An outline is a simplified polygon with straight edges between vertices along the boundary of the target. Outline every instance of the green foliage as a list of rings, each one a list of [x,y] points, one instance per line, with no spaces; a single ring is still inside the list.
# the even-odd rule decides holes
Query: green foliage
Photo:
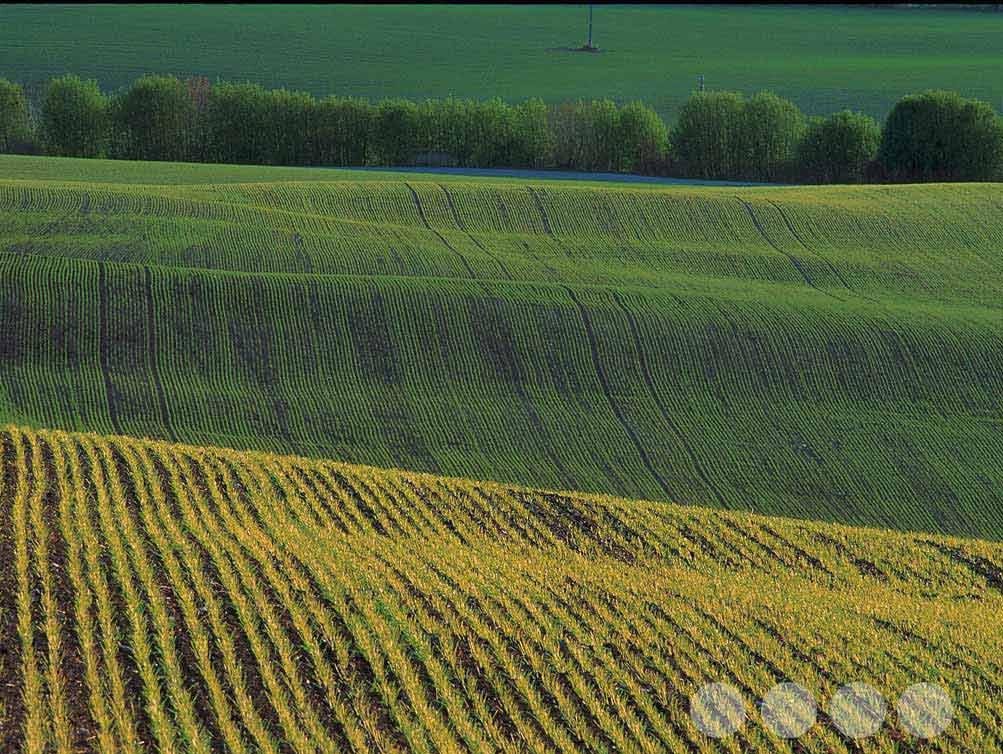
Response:
[[[107,147],[110,127],[108,101],[99,89],[96,80],[85,81],[74,75],[66,75],[52,80],[46,88],[41,109],[41,125],[43,142],[50,154],[62,156],[89,157],[101,156]]]
[[[868,166],[876,157],[881,138],[880,127],[874,119],[862,113],[845,110],[825,118],[819,117],[810,119],[798,150],[797,164],[802,179],[820,183],[854,183],[864,180]]]
[[[471,109],[471,141],[474,146],[471,155],[471,164],[481,167],[499,167],[509,164],[514,137],[514,113],[509,105],[497,97],[486,101],[474,103]]]
[[[515,137],[512,156],[512,164],[516,167],[538,169],[547,167],[553,146],[553,138],[548,128],[548,108],[540,98],[533,98],[525,101],[515,106],[514,119]]]
[[[850,107],[882,121],[901,94],[931,88],[959,90],[999,106],[1003,99],[997,17],[932,9],[918,12],[847,5],[611,5],[595,12],[595,43],[606,51],[596,56],[554,51],[554,47],[581,45],[585,10],[576,4],[522,5],[485,4],[305,5],[293,13],[273,4],[120,4],[64,6],[0,3],[0,72],[29,87],[65,70],[98,80],[106,92],[128,87],[137,71],[158,73],[205,72],[232,80],[254,80],[265,86],[309,91],[318,99],[335,92],[375,102],[387,97],[480,99],[496,94],[513,103],[536,97],[551,105],[581,99],[644,100],[671,126],[701,73],[710,89],[751,93],[769,87],[794,101],[805,113],[826,114]]]
[[[580,100],[550,107],[537,98],[513,106],[496,97],[487,101],[386,99],[375,106],[359,100],[331,97],[319,104],[309,93],[266,89],[256,84],[208,83],[206,79],[145,76],[108,105],[93,83],[68,76],[51,82],[43,112],[43,132],[53,154],[93,156],[106,149],[111,156],[150,160],[202,160],[228,164],[382,166],[427,164],[490,168],[559,168],[581,171],[667,173],[671,169],[691,178],[766,181],[858,181],[866,177],[874,152],[874,126],[867,116],[846,112],[808,123],[796,105],[770,92],[760,92],[747,101],[737,92],[698,92],[687,101],[671,134],[655,112],[638,101],[621,107],[609,100]],[[989,106],[941,91],[904,99],[886,124],[879,156],[887,173],[899,179],[986,180],[998,175],[1003,164],[1003,125]],[[11,111],[17,111],[17,94],[10,88]]]
[[[760,92],[746,102],[740,93],[729,92],[696,92],[684,105],[672,137],[676,157],[687,175],[698,178],[739,179],[774,181],[785,179],[791,174],[797,147],[804,130],[804,116],[794,104],[769,92]]]
[[[189,131],[196,112],[195,105],[185,84],[175,77],[147,75],[136,80],[130,89],[118,98],[115,104],[113,120],[123,142],[125,155],[128,159],[178,161],[190,159],[193,136]]]
[[[29,140],[31,136],[29,115],[27,103],[22,87],[18,84],[0,78],[0,153],[11,151]]]
[[[675,155],[687,176],[698,178],[715,179],[733,178],[739,175],[746,162],[744,158],[742,129],[745,103],[741,93],[709,91],[694,93],[681,109],[677,123],[674,128],[672,138]]]
[[[332,96],[319,101],[314,108],[312,153],[315,165],[366,166],[368,152],[372,149],[371,142],[374,129],[375,109],[370,103],[357,99]]]
[[[205,116],[208,139],[207,151],[210,161],[224,163],[251,164],[268,164],[269,138],[274,131],[268,121],[267,104],[267,92],[259,85],[251,83],[223,83],[214,84],[209,98]]]
[[[653,109],[640,102],[634,102],[624,106],[619,113],[617,142],[621,151],[621,159],[620,168],[628,172],[647,174],[659,172],[663,165],[668,151],[668,130],[664,122]]]
[[[943,180],[976,181],[997,179],[1003,166],[1003,124],[990,106],[983,102],[963,98],[955,92],[941,91],[928,91],[923,93],[904,97],[893,108],[884,125],[879,160],[892,178],[899,180]]]
[[[418,134],[420,121],[418,108],[415,103],[404,99],[390,99],[382,101],[376,108],[372,144],[378,164],[391,166],[395,165],[404,166],[411,165],[419,149]]]
[[[572,103],[564,103],[552,109],[550,119],[554,142],[554,160],[556,167],[565,169],[595,171],[619,171],[624,161],[624,144],[619,141],[620,132],[619,113],[617,106],[611,100],[591,101],[580,100]]]
[[[791,175],[797,147],[802,137],[805,126],[805,118],[796,105],[770,92],[760,92],[745,102],[741,116],[738,177],[771,182],[786,179]]]
[[[313,152],[313,136],[316,125],[317,109],[316,102],[312,96],[303,92],[292,92],[282,89],[268,91],[265,96],[265,105],[264,120],[265,126],[263,163],[274,165],[306,165],[315,164]]]

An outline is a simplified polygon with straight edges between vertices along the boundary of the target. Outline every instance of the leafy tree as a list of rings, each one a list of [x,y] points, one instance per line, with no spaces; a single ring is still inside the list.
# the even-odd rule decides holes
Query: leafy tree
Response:
[[[268,91],[264,98],[264,132],[262,136],[262,146],[265,152],[261,155],[263,163],[277,165],[306,165],[313,164],[313,143],[312,132],[316,115],[316,103],[311,94],[280,89]]]
[[[760,92],[745,102],[741,115],[739,133],[739,150],[740,160],[736,177],[758,180],[772,181],[788,177],[791,173],[797,149],[805,129],[805,119],[797,105],[770,92]]]
[[[384,100],[377,106],[374,123],[373,145],[379,164],[389,166],[411,165],[419,147],[417,140],[419,125],[419,112],[416,103],[405,99],[396,98]]]
[[[24,92],[21,86],[5,79],[0,79],[0,152],[8,152],[20,147],[30,140],[30,123],[27,102]]]
[[[515,115],[513,108],[497,97],[484,102],[476,103],[472,109],[471,127],[473,147],[471,159],[473,165],[487,168],[508,166],[512,164],[515,141]]]
[[[269,153],[271,133],[268,120],[267,91],[257,84],[245,83],[236,84],[224,82],[213,85],[206,112],[206,122],[208,134],[210,160],[214,162],[244,164],[267,164]]]
[[[175,77],[147,75],[135,81],[129,90],[117,100],[114,114],[117,130],[124,136],[126,147],[126,156],[131,159],[152,160],[185,160],[189,158],[191,137],[190,128],[194,117],[195,105],[185,84]]]
[[[622,170],[623,161],[623,146],[620,142],[620,113],[615,103],[608,99],[589,102],[585,110],[591,137],[585,169],[605,172]]]
[[[984,102],[962,98],[958,93],[945,91],[928,91],[903,97],[893,108],[884,125],[878,159],[891,178],[898,180],[989,180],[998,176],[1003,162],[1003,126],[993,109]]]
[[[675,154],[685,174],[690,177],[710,179],[736,177],[742,166],[742,134],[744,103],[742,94],[730,92],[696,92],[684,103],[672,135]]]
[[[185,88],[191,103],[190,113],[190,121],[186,129],[189,137],[189,143],[188,147],[189,159],[200,162],[205,162],[209,159],[208,150],[210,138],[207,115],[210,99],[212,95],[212,84],[206,76],[191,76],[185,82]]]
[[[553,139],[553,161],[557,167],[574,170],[619,170],[622,160],[622,147],[620,143],[619,112],[615,104],[610,100],[594,101],[579,100],[575,102],[568,102],[551,108],[549,121]]]
[[[471,147],[469,140],[471,126],[470,117],[470,103],[452,97],[446,100],[426,100],[418,105],[418,122],[416,141],[418,151],[424,154],[445,155],[447,161],[456,165],[468,165]]]
[[[651,173],[659,170],[665,158],[668,147],[668,130],[665,123],[655,111],[640,102],[633,102],[623,107],[619,114],[617,142],[622,154],[620,168],[628,172],[641,173]]]
[[[547,107],[541,99],[535,98],[525,101],[514,108],[513,118],[514,122],[514,141],[512,157],[513,167],[532,168],[543,168],[547,166],[552,145],[552,137],[549,131],[547,121]]]
[[[473,165],[475,112],[477,108],[477,102],[450,97],[443,101],[435,102],[430,105],[437,113],[432,120],[438,130],[431,148],[435,151],[441,151],[451,156],[460,167]]]
[[[56,155],[82,157],[94,157],[103,155],[107,147],[109,133],[108,100],[99,90],[96,80],[85,81],[74,75],[66,75],[52,80],[46,88],[41,109],[42,136],[48,153]]]
[[[881,134],[879,125],[873,118],[862,113],[845,110],[824,118],[818,117],[810,119],[798,150],[797,163],[803,179],[823,183],[851,183],[865,180],[869,164],[875,159],[880,143]]]
[[[375,109],[371,104],[363,100],[331,96],[319,102],[315,108],[313,135],[314,143],[313,149],[315,165],[366,166],[371,146],[371,137],[374,131]]]

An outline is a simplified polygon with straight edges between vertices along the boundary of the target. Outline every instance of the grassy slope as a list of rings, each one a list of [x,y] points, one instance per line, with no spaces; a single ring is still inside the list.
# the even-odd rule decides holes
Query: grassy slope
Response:
[[[484,181],[410,181],[141,186],[17,181],[0,182],[1,418],[21,423],[281,451],[466,476],[866,524],[997,538],[1003,535],[1003,449],[1000,444],[1003,357],[1001,188],[995,185],[762,189],[628,189]]]
[[[256,81],[269,86],[287,86],[325,95],[444,97],[450,94],[480,98],[495,95],[514,100],[536,95],[552,101],[580,97],[642,98],[671,119],[703,73],[710,88],[752,91],[769,88],[795,101],[809,113],[827,113],[849,106],[882,117],[900,95],[932,87],[955,89],[999,105],[1003,90],[998,73],[998,36],[1003,25],[1003,14],[858,8],[720,7],[597,7],[595,15],[596,42],[606,51],[600,55],[575,55],[551,50],[585,41],[585,7],[268,7],[207,6],[59,7],[0,5],[0,75],[33,83],[68,71],[99,79],[104,88],[115,89],[150,71]]]
[[[54,750],[98,742],[102,750],[215,751],[521,751],[710,751],[688,716],[689,696],[706,682],[725,681],[742,691],[750,718],[727,750],[749,752],[996,751],[1003,743],[1002,667],[996,645],[1003,608],[1000,579],[1003,549],[995,544],[799,522],[661,504],[552,493],[315,460],[9,427],[0,433],[0,636],[11,651],[0,652],[0,750]],[[893,704],[907,686],[922,681],[941,684],[957,713],[948,730],[929,747],[904,733],[893,712],[877,737],[854,743],[838,735],[824,711],[835,689],[850,681],[871,683]],[[820,721],[793,746],[767,734],[753,705],[775,682],[800,682],[819,703]]]

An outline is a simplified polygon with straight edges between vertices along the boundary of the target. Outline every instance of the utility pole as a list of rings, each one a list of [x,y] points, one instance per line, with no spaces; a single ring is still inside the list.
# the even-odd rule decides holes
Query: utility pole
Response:
[[[575,48],[571,51],[597,53],[601,50],[593,45],[593,5],[589,3],[588,8],[587,43],[581,47]]]

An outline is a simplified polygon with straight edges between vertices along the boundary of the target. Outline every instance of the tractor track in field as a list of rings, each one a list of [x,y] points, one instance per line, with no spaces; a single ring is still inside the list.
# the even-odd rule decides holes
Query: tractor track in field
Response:
[[[106,263],[102,261],[98,263],[99,275],[98,287],[99,291],[99,363],[102,374],[108,407],[110,421],[115,433],[119,435],[123,434],[122,429],[118,416],[118,401],[117,392],[111,380],[109,362],[109,355],[111,346],[108,328],[108,299],[106,274]]]
[[[304,245],[304,240],[302,236],[299,232],[294,232],[292,238],[296,257],[302,265],[306,274],[313,274],[313,269],[312,262],[309,255],[305,252]]]
[[[160,375],[157,361],[156,319],[155,315],[152,280],[152,272],[150,266],[144,266],[144,284],[146,303],[148,360],[157,395],[159,407],[167,438],[174,442],[179,439],[172,425],[171,418],[165,391]]]
[[[458,229],[465,233],[472,243],[487,256],[496,262],[501,272],[510,280],[515,280],[504,264],[496,255],[491,252],[467,230],[462,221],[455,206],[452,195],[446,187],[442,184],[437,184],[444,193],[446,197],[448,206],[452,214],[455,223]]]
[[[654,468],[648,455],[636,432],[627,420],[619,406],[614,399],[608,378],[600,360],[597,340],[588,311],[582,304],[569,286],[562,286],[577,309],[589,344],[594,370],[599,380],[600,386],[607,403],[622,427],[635,447],[642,462],[648,471],[664,492],[668,501],[676,498],[662,477]]]
[[[424,211],[420,198],[415,190],[410,183],[405,182],[405,185],[412,195],[413,199],[421,220],[426,228],[439,238],[440,241],[452,252],[458,257],[467,271],[470,278],[476,278],[477,276],[463,254],[450,244],[445,237],[431,226]]]
[[[761,236],[773,249],[787,258],[804,280],[807,285],[822,294],[842,302],[845,300],[819,287],[813,280],[797,257],[783,250],[769,235],[760,221],[751,204],[740,197],[734,197],[743,205]]]
[[[791,221],[788,215],[781,205],[770,199],[768,202],[777,210],[788,229],[801,246],[807,251],[822,261],[839,280],[848,291],[852,292],[870,302],[877,303],[877,300],[857,290],[851,286],[844,276],[839,270],[828,258],[806,243]]]
[[[725,498],[710,479],[696,453],[682,430],[672,417],[667,408],[656,392],[650,366],[643,350],[639,327],[635,316],[626,305],[618,292],[614,292],[612,296],[614,301],[623,312],[627,319],[641,367],[642,375],[649,394],[655,403],[662,417],[684,449],[695,471],[704,485],[715,499],[722,507],[726,506]]]
[[[552,229],[548,215],[544,207],[539,194],[533,187],[528,187],[528,191],[532,196],[540,216],[542,224],[545,234],[553,238],[556,237]]]

